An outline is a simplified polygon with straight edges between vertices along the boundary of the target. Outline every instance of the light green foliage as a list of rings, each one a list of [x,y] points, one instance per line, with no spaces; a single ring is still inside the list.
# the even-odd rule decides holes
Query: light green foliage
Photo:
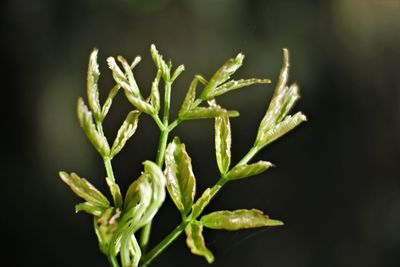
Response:
[[[100,104],[98,82],[100,75],[97,59],[97,48],[90,54],[87,77],[87,106],[82,98],[78,99],[77,111],[79,123],[89,140],[103,160],[106,173],[105,179],[112,197],[112,203],[88,181],[74,173],[60,172],[60,177],[84,202],[76,205],[75,211],[84,211],[93,216],[94,229],[98,240],[100,249],[106,256],[112,267],[129,267],[146,266],[185,231],[187,245],[192,253],[203,257],[211,264],[214,260],[214,255],[206,246],[202,228],[232,230],[283,225],[281,221],[271,219],[257,209],[212,212],[198,219],[214,197],[225,184],[232,181],[261,174],[273,165],[266,161],[250,162],[260,150],[307,119],[301,112],[288,116],[290,111],[299,97],[299,90],[296,84],[288,86],[289,58],[288,50],[284,49],[283,66],[270,104],[265,115],[260,124],[254,145],[242,159],[232,167],[232,133],[230,119],[239,116],[239,112],[218,105],[215,98],[226,93],[255,84],[268,84],[271,80],[254,78],[231,80],[231,76],[242,66],[244,57],[241,53],[225,62],[209,80],[200,75],[195,75],[182,102],[177,118],[170,121],[171,91],[174,81],[186,70],[183,64],[173,70],[171,61],[166,62],[155,46],[151,44],[150,53],[157,70],[148,97],[143,97],[132,70],[142,60],[138,55],[131,64],[121,56],[108,58],[107,62],[116,83],[111,89],[103,105]],[[192,162],[185,145],[177,136],[168,143],[169,133],[182,122],[195,119],[213,119],[215,128],[215,151],[216,161],[219,171],[219,178],[214,186],[209,187],[196,199],[196,178],[193,172]],[[112,160],[125,146],[135,133],[142,113],[149,115],[157,125],[160,131],[160,139],[154,162],[149,160],[144,161],[144,170],[134,179],[123,197],[112,167]],[[181,214],[181,224],[146,254],[146,249],[150,235],[151,222],[164,202],[166,188],[171,199]],[[134,108],[127,114],[118,131],[111,148],[103,131],[103,123],[121,87],[127,99]],[[198,86],[201,92],[197,95]]]

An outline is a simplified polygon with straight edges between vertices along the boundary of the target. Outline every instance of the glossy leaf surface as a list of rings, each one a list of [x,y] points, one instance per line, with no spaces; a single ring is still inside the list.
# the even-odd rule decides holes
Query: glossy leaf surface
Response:
[[[272,166],[274,166],[269,162],[263,161],[259,161],[259,162],[252,164],[245,164],[234,167],[233,169],[228,172],[227,177],[230,180],[235,180],[257,175],[265,171],[271,167]]]

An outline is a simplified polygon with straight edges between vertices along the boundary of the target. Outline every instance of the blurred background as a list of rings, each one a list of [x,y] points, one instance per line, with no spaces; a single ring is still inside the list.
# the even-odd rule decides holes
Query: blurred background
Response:
[[[400,131],[400,0],[394,0],[201,0],[113,0],[76,0],[62,1],[40,0],[5,0],[0,9],[1,30],[2,138],[3,145],[1,194],[2,198],[1,239],[6,248],[2,258],[10,262],[7,266],[108,266],[106,259],[99,251],[90,216],[83,213],[74,214],[74,205],[80,201],[58,177],[58,170],[75,171],[106,192],[105,174],[101,160],[80,129],[75,112],[77,98],[85,95],[85,82],[88,57],[94,46],[100,49],[100,92],[103,100],[113,85],[112,78],[105,61],[108,56],[122,55],[129,59],[141,54],[143,60],[134,71],[144,96],[148,94],[155,70],[148,51],[151,43],[155,43],[165,58],[172,59],[175,66],[184,63],[187,68],[173,88],[173,111],[175,115],[193,76],[199,73],[209,78],[221,64],[241,51],[246,55],[244,66],[235,74],[235,78],[262,77],[273,79],[271,85],[254,86],[219,98],[219,103],[228,108],[240,110],[242,116],[232,120],[233,142],[233,160],[237,162],[247,151],[254,141],[258,124],[264,114],[281,66],[283,46],[290,49],[292,64],[290,77],[300,85],[302,97],[295,109],[307,114],[309,121],[262,151],[254,160],[269,160],[277,166],[262,175],[228,184],[206,210],[257,208],[274,218],[283,220],[287,225],[279,228],[230,232],[205,230],[207,245],[216,257],[215,266],[295,267],[400,266]],[[199,192],[216,182],[218,173],[214,158],[213,121],[192,121],[178,127],[174,133],[180,136],[192,158]],[[123,191],[139,175],[144,159],[154,159],[158,140],[157,128],[151,119],[142,116],[138,130],[129,144],[114,160],[114,169]],[[182,236],[155,261],[153,266],[208,266],[203,258],[191,255]],[[179,214],[168,198],[154,223],[151,247],[157,243],[179,223]],[[106,133],[111,141],[131,106],[120,93],[116,99],[106,122]]]

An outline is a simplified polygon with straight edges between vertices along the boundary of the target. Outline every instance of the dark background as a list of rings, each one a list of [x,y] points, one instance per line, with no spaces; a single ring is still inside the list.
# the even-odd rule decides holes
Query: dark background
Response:
[[[113,84],[105,60],[108,56],[122,55],[130,59],[139,54],[144,58],[134,72],[145,96],[156,73],[148,51],[151,43],[155,43],[160,51],[177,65],[184,63],[187,69],[173,89],[175,113],[194,74],[201,73],[207,78],[227,59],[242,51],[246,56],[245,64],[235,77],[265,77],[273,79],[273,85],[251,87],[219,98],[219,102],[228,108],[241,110],[241,117],[233,120],[233,157],[236,162],[247,152],[255,137],[258,123],[263,116],[281,65],[281,48],[290,48],[292,61],[291,80],[299,83],[302,97],[295,109],[307,114],[309,121],[267,148],[255,158],[272,161],[277,167],[259,176],[227,185],[207,210],[257,208],[286,223],[285,227],[237,232],[204,231],[208,246],[216,256],[215,266],[309,267],[400,266],[400,182],[399,178],[400,116],[400,0],[323,0],[319,1],[259,0],[250,1],[230,0],[160,0],[156,1],[134,0],[36,1],[10,0],[3,2],[0,10],[1,26],[2,144],[1,211],[1,240],[5,248],[2,258],[10,262],[7,266],[107,266],[106,258],[99,252],[90,217],[83,213],[74,214],[74,205],[80,201],[58,178],[58,170],[75,171],[105,191],[104,172],[101,160],[84,136],[76,118],[75,110],[77,97],[85,95],[85,80],[88,55],[94,47],[99,48],[101,71],[100,88],[103,98]],[[213,148],[213,121],[192,121],[176,128],[175,134],[180,136],[192,157],[199,192],[216,182],[217,176]],[[142,116],[138,130],[133,139],[114,161],[114,168],[123,190],[139,175],[142,160],[154,159],[158,137],[157,128],[151,120]],[[182,236],[154,262],[153,266],[208,266],[203,258],[191,255]],[[155,221],[152,239],[153,245],[178,225],[179,215],[168,199]],[[106,122],[106,132],[111,140],[130,107],[122,94],[117,97]]]

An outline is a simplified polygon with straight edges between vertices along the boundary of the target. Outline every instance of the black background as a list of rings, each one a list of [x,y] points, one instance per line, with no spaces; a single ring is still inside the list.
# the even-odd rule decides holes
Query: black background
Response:
[[[201,73],[207,78],[227,59],[242,51],[246,56],[244,65],[235,77],[265,77],[273,79],[273,85],[256,86],[221,97],[218,102],[227,107],[240,110],[241,116],[233,121],[233,161],[238,161],[252,144],[258,124],[264,113],[280,68],[282,47],[289,48],[292,60],[291,79],[300,85],[302,97],[295,109],[307,114],[309,121],[262,151],[254,160],[267,159],[278,166],[261,175],[227,185],[207,210],[257,208],[286,223],[285,227],[237,232],[205,231],[207,245],[216,255],[215,266],[319,267],[340,266],[400,266],[400,183],[399,178],[400,116],[400,0],[340,0],[322,1],[256,0],[252,1],[228,0],[164,0],[152,1],[138,0],[94,1],[10,0],[3,2],[1,9],[1,103],[2,113],[1,240],[6,249],[2,254],[2,261],[8,261],[7,266],[107,266],[106,258],[99,252],[90,217],[83,213],[74,214],[74,205],[80,201],[58,178],[58,170],[75,171],[106,192],[105,175],[101,160],[87,141],[76,120],[75,109],[77,97],[85,95],[85,77],[88,55],[94,47],[99,48],[101,69],[100,90],[103,98],[113,84],[105,60],[108,56],[122,55],[130,59],[139,54],[144,58],[135,71],[140,86],[147,96],[155,71],[148,51],[151,43],[155,43],[166,58],[171,58],[176,66],[185,63],[187,69],[173,89],[173,112],[176,112],[193,74]],[[180,136],[192,158],[200,192],[217,181],[217,172],[213,150],[213,123],[209,121],[193,121],[177,127],[175,134]],[[137,133],[121,154],[114,160],[114,170],[123,190],[140,174],[142,160],[154,159],[158,138],[157,128],[151,120],[142,116]],[[153,266],[208,266],[204,259],[191,255],[182,236],[155,261]],[[168,199],[155,221],[152,239],[153,246],[179,223],[179,214]],[[111,141],[126,114],[131,108],[125,99],[119,94],[106,123],[106,132]]]

